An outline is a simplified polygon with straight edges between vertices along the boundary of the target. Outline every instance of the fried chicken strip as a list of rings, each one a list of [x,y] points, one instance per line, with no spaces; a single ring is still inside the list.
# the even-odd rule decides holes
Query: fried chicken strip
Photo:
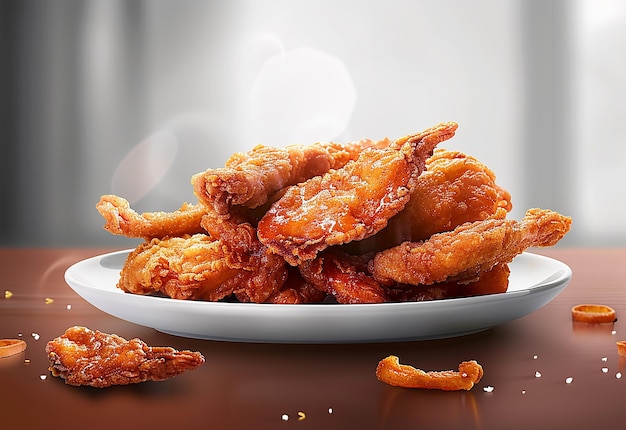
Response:
[[[452,231],[436,234],[424,242],[405,242],[397,246],[377,253],[369,264],[369,269],[376,279],[383,283],[391,281],[415,285],[428,285],[438,282],[478,278],[482,272],[488,271],[496,265],[510,262],[516,256],[530,247],[543,247],[555,245],[570,229],[572,219],[556,212],[536,208],[528,210],[521,222],[506,219],[506,210],[500,207],[494,216],[482,221],[464,223]]]
[[[200,224],[201,218],[207,212],[202,204],[192,204],[184,203],[179,210],[172,212],[147,212],[140,214],[131,208],[129,202],[124,198],[113,195],[103,195],[95,207],[106,221],[104,228],[113,234],[136,238],[142,238],[147,239],[198,233],[202,231]]]
[[[427,239],[433,234],[451,230],[457,226],[466,222],[483,220],[494,214],[500,206],[510,212],[512,207],[510,194],[505,190],[496,184],[496,177],[492,170],[475,158],[461,152],[435,148],[434,154],[426,161],[426,169],[418,178],[410,199],[404,209],[389,221],[387,227],[368,239],[350,244],[348,248],[352,253],[363,253],[383,250],[397,245],[405,241],[419,241]]]
[[[266,203],[269,197],[279,190],[306,180],[314,176],[323,174],[332,169],[341,168],[349,161],[357,158],[359,153],[365,148],[388,146],[389,140],[374,141],[366,139],[343,145],[330,142],[319,143],[311,145],[291,145],[284,148],[277,148],[258,145],[249,152],[234,154],[226,163],[225,168],[211,169],[193,176],[191,181],[196,195],[200,201],[220,215],[227,215],[233,206],[241,205],[250,208],[256,208]]]
[[[444,123],[418,134],[399,139],[385,149],[368,148],[362,151],[357,160],[349,162],[342,168],[310,179],[288,189],[285,193],[267,212],[258,223],[258,237],[271,251],[284,257],[292,266],[314,258],[318,252],[328,247],[366,238],[376,233],[386,226],[389,219],[402,210],[408,201],[417,179],[424,169],[426,161],[437,144],[453,136],[457,127],[456,123]]]
[[[63,335],[48,342],[45,348],[50,364],[49,369],[53,376],[63,378],[67,384],[77,386],[83,385],[101,388],[117,385],[124,385],[152,381],[162,381],[198,367],[206,361],[200,352],[180,351],[170,347],[150,347],[138,338],[127,340],[114,334],[108,334],[78,326],[67,328]]]
[[[176,299],[202,300],[215,301],[231,295],[238,286],[239,278],[243,276],[243,270],[232,265],[221,241],[216,240],[205,234],[197,234],[178,237],[155,238],[138,246],[129,254],[121,271],[117,286],[124,291],[135,294],[147,294],[159,292]]]

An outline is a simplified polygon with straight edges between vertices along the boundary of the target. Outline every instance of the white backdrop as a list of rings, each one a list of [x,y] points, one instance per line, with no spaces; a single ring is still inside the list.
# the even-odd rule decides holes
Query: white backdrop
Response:
[[[93,207],[101,194],[114,193],[127,197],[138,211],[173,210],[194,198],[189,180],[193,173],[221,165],[232,152],[248,150],[258,143],[275,145],[403,136],[446,120],[459,122],[458,135],[443,146],[472,154],[495,170],[499,182],[513,194],[513,217],[520,218],[529,207],[548,207],[574,217],[573,229],[561,245],[589,246],[626,243],[626,227],[620,222],[625,207],[620,177],[625,168],[621,114],[626,93],[625,72],[626,13],[620,0],[534,1],[510,0],[379,1],[335,0],[140,1],[96,0],[82,2],[26,0],[3,12],[12,14],[13,40],[5,42],[13,78],[13,112],[6,156],[2,162],[9,185],[2,203],[14,210],[4,216],[0,245],[130,245],[102,230],[102,220]]]

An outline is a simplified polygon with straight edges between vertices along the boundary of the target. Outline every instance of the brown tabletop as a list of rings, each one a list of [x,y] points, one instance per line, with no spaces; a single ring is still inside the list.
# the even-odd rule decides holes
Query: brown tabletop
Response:
[[[626,417],[626,361],[618,356],[615,342],[626,338],[626,294],[626,249],[553,249],[532,251],[561,260],[572,268],[574,276],[568,287],[550,303],[532,314],[479,333],[458,338],[398,343],[320,345],[233,343],[175,337],[112,317],[87,303],[65,284],[62,273],[73,263],[109,250],[98,249],[0,249],[0,338],[23,338],[29,346],[25,352],[0,360],[0,429],[29,428],[100,429],[109,428],[185,428],[186,424],[201,428],[306,428],[325,429],[366,428],[461,428],[465,429],[594,428],[619,428]],[[199,368],[166,381],[107,388],[73,387],[50,375],[44,344],[75,324],[129,338],[138,337],[150,345],[201,351],[207,362]],[[379,360],[393,353],[403,362],[427,370],[455,369],[462,360],[475,359],[483,365],[484,377],[471,391],[455,392],[395,388],[379,382],[373,373]],[[570,309],[580,303],[603,303],[616,309],[618,319],[615,323],[591,325],[572,322]]]

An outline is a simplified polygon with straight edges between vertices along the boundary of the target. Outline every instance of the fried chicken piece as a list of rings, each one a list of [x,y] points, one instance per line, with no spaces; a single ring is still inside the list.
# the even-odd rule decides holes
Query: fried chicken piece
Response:
[[[436,283],[429,285],[420,285],[394,284],[385,290],[389,300],[395,302],[405,302],[428,301],[464,297],[480,296],[485,295],[503,293],[508,290],[510,270],[508,264],[502,263],[494,266],[491,270],[480,273],[479,278],[470,282],[465,282],[461,280]]]
[[[378,251],[395,246],[405,241],[419,241],[427,239],[433,234],[451,230],[457,226],[466,222],[483,220],[494,214],[500,206],[510,212],[512,207],[510,194],[495,183],[496,177],[492,170],[475,158],[460,152],[441,149],[436,149],[433,154],[426,162],[426,169],[419,177],[409,202],[401,212],[390,220],[388,226],[375,235],[362,241],[352,243],[347,249],[354,253]]]
[[[386,226],[389,219],[402,210],[409,199],[418,177],[424,169],[426,161],[437,144],[453,136],[457,127],[456,123],[444,123],[420,133],[399,139],[384,149],[369,148],[362,151],[357,160],[347,163],[343,168],[331,171],[323,176],[317,176],[290,188],[268,211],[258,223],[258,237],[271,251],[284,257],[289,264],[296,265],[314,258],[318,252],[328,247],[366,238],[376,233]]]
[[[225,252],[222,242],[203,233],[178,237],[155,238],[138,246],[129,254],[121,271],[117,286],[124,291],[135,294],[147,294],[159,292],[175,299],[182,299],[215,301],[231,295],[238,287],[238,281],[244,275],[243,270],[230,264],[229,255]]]
[[[302,277],[320,290],[335,297],[337,302],[343,304],[368,303],[381,303],[389,301],[385,291],[377,281],[366,273],[367,262],[359,257],[331,252],[323,252],[314,259],[303,262],[299,267]]]
[[[129,202],[123,198],[113,195],[103,195],[95,207],[105,220],[104,229],[116,235],[121,235],[133,238],[141,238],[148,239],[169,236],[177,236],[202,232],[200,225],[201,218],[207,212],[202,204],[192,204],[184,203],[179,210],[172,212],[148,212],[140,214],[131,208]]]
[[[240,301],[259,303],[264,302],[271,296],[281,289],[287,277],[287,266],[283,258],[270,252],[258,239],[256,229],[249,221],[247,217],[235,212],[230,218],[225,219],[210,211],[202,220],[201,224],[210,235],[218,238],[228,266],[241,272],[237,278],[238,288],[233,291]]]
[[[304,280],[296,267],[288,267],[288,278],[279,291],[275,293],[267,299],[265,303],[280,304],[292,304],[315,303],[321,303],[326,297],[326,293]]]
[[[479,363],[474,360],[466,361],[460,363],[457,371],[448,370],[444,371],[430,371],[426,372],[409,365],[400,364],[398,356],[391,355],[381,360],[376,369],[376,375],[377,379],[389,385],[407,388],[438,389],[446,391],[469,390],[482,379],[483,373],[483,368]]]
[[[211,169],[193,176],[192,181],[195,193],[199,200],[218,214],[227,216],[233,206],[241,205],[250,208],[255,208],[265,204],[270,196],[284,188],[304,181],[314,176],[323,174],[332,169],[341,168],[349,161],[357,158],[359,153],[365,148],[386,146],[390,143],[386,139],[378,142],[365,139],[344,145],[330,142],[319,143],[311,145],[291,145],[284,148],[277,148],[258,145],[249,152],[234,154],[226,163],[224,168]]]
[[[550,210],[530,209],[520,222],[506,219],[506,210],[500,207],[495,215],[485,220],[462,224],[452,231],[436,234],[422,242],[405,242],[397,246],[377,253],[369,264],[369,269],[376,279],[383,283],[391,281],[415,285],[428,285],[438,282],[477,279],[482,272],[488,271],[496,265],[510,262],[516,256],[530,247],[543,247],[555,245],[569,230],[571,225],[571,218]]]
[[[63,378],[66,384],[77,386],[83,385],[101,388],[117,385],[124,385],[152,381],[162,381],[198,367],[206,361],[200,352],[180,351],[170,347],[150,347],[138,338],[127,340],[114,334],[108,334],[78,326],[67,329],[63,335],[48,342],[45,348],[50,364],[49,369],[53,376]]]

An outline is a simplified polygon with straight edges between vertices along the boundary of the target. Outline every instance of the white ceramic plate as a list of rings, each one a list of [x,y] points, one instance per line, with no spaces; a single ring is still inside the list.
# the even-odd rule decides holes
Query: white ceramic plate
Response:
[[[105,312],[125,320],[175,335],[202,339],[249,342],[288,343],[355,343],[418,340],[453,337],[478,332],[532,313],[549,302],[566,287],[572,276],[571,268],[559,261],[531,253],[520,254],[510,265],[511,272],[508,292],[502,294],[424,302],[373,304],[311,304],[289,305],[189,301],[124,293],[116,287],[120,270],[129,250],[89,258],[73,265],[65,273],[66,282],[88,302]]]

